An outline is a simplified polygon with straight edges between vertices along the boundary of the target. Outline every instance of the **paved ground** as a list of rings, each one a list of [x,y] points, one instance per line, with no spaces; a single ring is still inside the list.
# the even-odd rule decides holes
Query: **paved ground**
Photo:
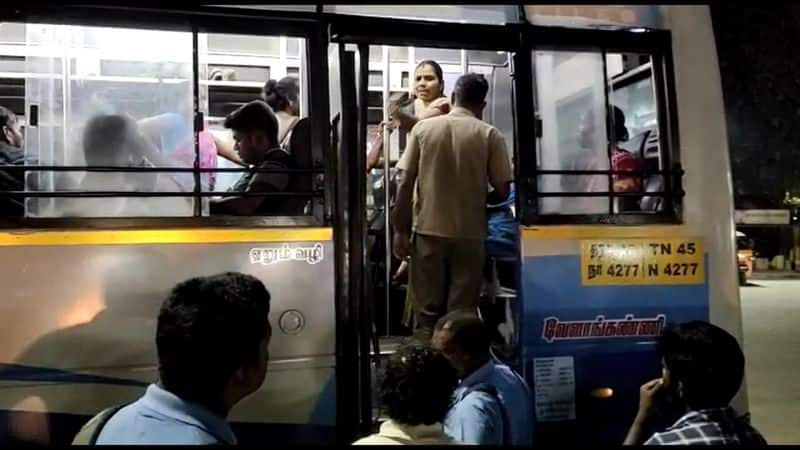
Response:
[[[749,286],[741,288],[744,336],[744,346],[747,362],[749,401],[753,424],[763,433],[770,444],[800,444],[800,331],[800,280],[790,280],[753,280]]]

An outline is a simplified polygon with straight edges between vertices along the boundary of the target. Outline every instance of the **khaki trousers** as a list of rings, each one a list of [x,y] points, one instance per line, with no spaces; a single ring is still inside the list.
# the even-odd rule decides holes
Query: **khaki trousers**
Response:
[[[412,238],[411,248],[410,283],[413,287],[413,296],[417,322],[416,336],[430,338],[436,321],[448,312],[460,309],[474,311],[479,306],[485,248],[483,239],[466,239],[448,238],[425,235],[415,233]]]

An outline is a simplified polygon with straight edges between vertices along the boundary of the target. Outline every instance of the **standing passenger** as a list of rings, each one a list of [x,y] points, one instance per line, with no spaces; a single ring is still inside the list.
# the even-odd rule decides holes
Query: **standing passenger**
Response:
[[[410,115],[402,109],[397,102],[389,102],[388,108],[391,119],[399,124],[401,131],[409,132],[418,121],[450,113],[451,104],[444,93],[444,87],[443,72],[441,66],[433,60],[424,60],[418,64],[415,70],[415,84],[414,115]],[[371,143],[367,159],[367,171],[378,168],[383,150],[383,124],[381,124],[375,137]]]
[[[487,228],[486,206],[489,182],[494,187],[493,202],[508,198],[512,176],[504,139],[497,129],[481,120],[488,84],[481,74],[468,74],[459,78],[453,92],[455,107],[449,114],[417,122],[409,136],[406,151],[398,165],[398,193],[394,212],[394,253],[400,259],[411,257],[412,270],[410,276],[414,288],[418,331],[417,338],[429,339],[436,321],[448,311],[461,309],[474,312],[479,303]]]
[[[490,445],[531,445],[533,440],[533,406],[530,390],[525,381],[506,365],[494,361],[490,353],[490,334],[488,328],[473,312],[455,311],[444,316],[437,322],[432,343],[453,365],[461,381],[454,393],[451,408],[444,422],[446,434],[467,444]]]
[[[311,140],[312,132],[309,118],[300,118],[300,102],[298,81],[295,77],[287,76],[278,81],[270,80],[265,84],[263,95],[266,102],[273,110],[278,120],[278,140],[279,146],[292,156],[294,163],[301,169],[310,169],[314,167],[314,159],[312,153],[312,144]],[[298,191],[311,191],[313,187],[313,176],[309,173],[298,173],[293,176]]]
[[[291,145],[292,135],[292,131],[301,119],[300,116],[299,87],[297,81],[294,77],[287,76],[277,81],[272,79],[267,81],[263,89],[263,93],[264,101],[272,108],[278,120],[278,142],[280,146],[290,153],[292,153]]]
[[[400,132],[409,132],[418,121],[450,113],[451,105],[444,93],[444,86],[443,71],[440,65],[432,60],[423,60],[416,66],[414,80],[415,98],[413,102],[414,111],[413,115],[408,114],[397,101],[390,101],[388,106],[389,114],[393,123],[399,125]],[[381,124],[375,137],[371,143],[367,158],[367,172],[381,166],[380,159],[383,153],[384,142],[383,129],[383,124]],[[406,290],[406,303],[402,320],[405,325],[410,327],[413,322],[414,291],[412,282],[409,278]],[[401,279],[410,269],[407,261],[403,261],[394,276],[395,280]],[[380,225],[384,223],[383,214],[379,214],[372,222]],[[380,189],[375,199],[375,204],[383,204]],[[398,169],[403,169],[398,164]],[[390,186],[394,187],[393,181]]]

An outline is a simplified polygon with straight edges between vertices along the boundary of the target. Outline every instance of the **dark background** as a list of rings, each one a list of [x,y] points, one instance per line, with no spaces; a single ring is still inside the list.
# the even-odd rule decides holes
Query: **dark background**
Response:
[[[717,2],[710,6],[719,60],[725,105],[736,209],[780,209],[789,207],[783,202],[787,191],[800,197],[800,4],[771,2],[749,3]],[[769,258],[791,245],[791,231],[786,227],[748,227],[740,229],[755,240],[757,253]]]
[[[719,2],[711,5],[711,10],[722,80],[734,184],[734,199],[737,209],[756,208],[782,208],[786,190],[800,192],[800,72],[800,4],[786,3],[772,3],[737,4]]]

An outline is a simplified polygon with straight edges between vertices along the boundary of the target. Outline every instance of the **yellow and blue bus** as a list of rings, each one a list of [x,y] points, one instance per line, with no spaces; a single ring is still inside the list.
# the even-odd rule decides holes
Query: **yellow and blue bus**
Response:
[[[173,284],[192,276],[239,270],[261,278],[272,294],[270,364],[265,386],[237,406],[229,417],[241,443],[347,443],[368,432],[382,413],[374,393],[384,356],[408,330],[401,322],[405,286],[391,278],[398,264],[385,250],[392,224],[383,212],[390,206],[389,182],[405,137],[387,132],[382,166],[365,177],[367,146],[386,114],[385,104],[393,94],[412,93],[415,64],[433,58],[443,67],[446,93],[460,74],[478,71],[491,83],[484,118],[504,133],[515,171],[514,228],[520,232],[512,254],[490,258],[481,315],[499,332],[495,355],[517,369],[533,387],[536,419],[535,442],[619,443],[636,411],[639,384],[661,373],[653,339],[667,323],[707,319],[741,338],[730,168],[719,70],[708,6],[665,5],[614,6],[480,5],[213,5],[188,7],[16,5],[0,24],[0,99],[19,116],[24,129],[26,164],[1,166],[0,170],[24,176],[24,188],[0,193],[22,205],[23,213],[1,217],[0,436],[4,442],[69,443],[85,420],[103,408],[135,399],[157,376],[155,320],[159,305]],[[303,211],[291,216],[247,217],[210,214],[209,199],[220,196],[247,169],[219,157],[212,167],[201,165],[201,133],[210,133],[220,142],[230,139],[221,121],[234,108],[259,97],[266,79],[297,78],[310,147],[290,176],[305,177],[305,190],[264,195],[266,200],[291,197],[304,201]],[[138,120],[168,116],[176,131],[161,134],[154,144],[162,151],[183,145],[195,157],[169,167],[131,165],[93,166],[86,163],[82,138],[86,122],[96,114],[123,114]],[[614,150],[628,152],[639,162],[634,191],[615,190]],[[119,181],[125,179],[182,179],[186,182],[137,188]],[[627,137],[612,140],[613,106],[623,111]],[[746,407],[744,387],[736,402]],[[214,173],[213,187],[201,180]]]

